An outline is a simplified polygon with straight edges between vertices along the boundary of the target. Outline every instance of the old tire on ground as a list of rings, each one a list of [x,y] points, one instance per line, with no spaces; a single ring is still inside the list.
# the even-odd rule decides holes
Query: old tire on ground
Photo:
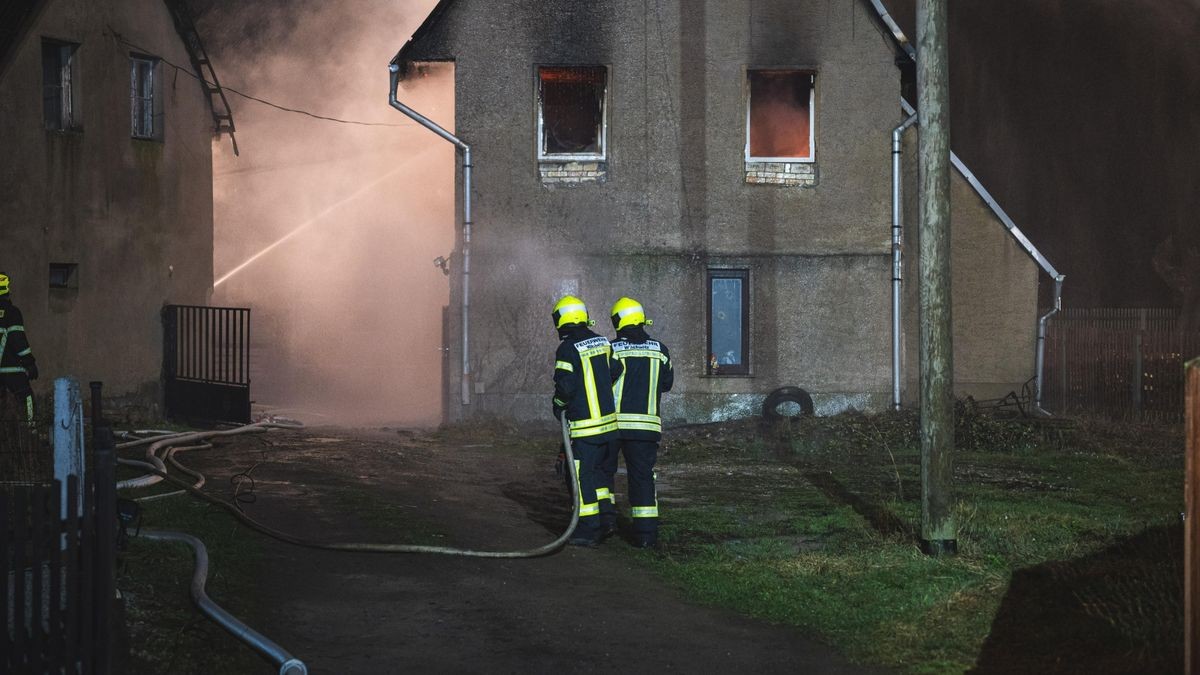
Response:
[[[792,386],[785,386],[775,390],[768,395],[762,404],[762,416],[767,419],[777,419],[785,417],[813,416],[814,410],[812,398],[804,389]],[[800,411],[796,414],[781,413],[779,408],[787,403],[792,403],[796,405],[787,407],[794,409],[797,405]]]

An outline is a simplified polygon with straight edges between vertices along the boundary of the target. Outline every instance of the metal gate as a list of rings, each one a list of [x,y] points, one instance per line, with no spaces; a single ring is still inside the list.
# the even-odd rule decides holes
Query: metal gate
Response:
[[[249,348],[250,310],[246,308],[233,308],[178,305],[166,305],[163,311],[164,341],[164,371],[167,416],[174,419],[244,423],[250,422],[251,406],[249,388]]]

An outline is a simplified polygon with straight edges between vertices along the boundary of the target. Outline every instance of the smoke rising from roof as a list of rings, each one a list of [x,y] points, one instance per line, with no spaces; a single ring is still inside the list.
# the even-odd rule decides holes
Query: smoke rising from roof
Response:
[[[243,100],[234,99],[240,157],[234,157],[227,138],[214,145],[215,279],[237,270],[215,289],[214,303],[252,307],[252,395],[255,400],[310,423],[379,424],[434,424],[441,418],[442,308],[448,301],[448,280],[431,262],[453,248],[454,148],[387,106],[388,61],[433,6],[433,0],[320,2],[316,1],[237,3],[219,0],[198,4],[203,32],[222,81],[261,98],[327,116],[400,126],[360,126],[319,120]],[[448,70],[439,70],[402,93],[407,103],[449,129],[453,127],[453,85]]]

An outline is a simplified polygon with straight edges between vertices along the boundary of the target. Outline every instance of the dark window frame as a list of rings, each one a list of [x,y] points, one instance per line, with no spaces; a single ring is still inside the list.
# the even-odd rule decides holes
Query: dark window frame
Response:
[[[132,139],[164,142],[165,105],[164,96],[161,85],[162,60],[155,56],[137,53],[130,53],[130,103],[131,121],[130,134]],[[137,85],[145,81],[137,79],[139,62],[149,64],[149,97],[144,96]],[[144,128],[146,120],[144,113],[147,100],[149,107],[149,131]],[[139,101],[144,105],[139,109],[138,105]],[[139,111],[141,114],[141,124],[139,124]]]
[[[51,262],[49,265],[49,287],[52,289],[74,289],[78,288],[78,263],[61,263]]]
[[[78,58],[80,43],[42,37],[42,78],[43,120],[45,128],[52,131],[82,131],[80,76]],[[48,80],[50,75],[47,58],[54,58],[57,73],[52,82]]]
[[[560,64],[545,63],[534,65],[534,88],[536,135],[535,141],[538,160],[542,162],[607,161],[609,121],[612,81],[612,69],[609,65],[592,63],[581,64]],[[545,115],[543,106],[542,69],[568,69],[566,68],[589,69],[602,69],[604,73],[604,90],[601,102],[600,123],[598,130],[598,152],[563,153],[547,152],[545,134]]]
[[[751,374],[750,296],[750,270],[746,268],[708,268],[706,275],[706,341],[705,372],[711,376],[745,376]],[[712,361],[713,353],[713,308],[712,304],[713,282],[720,279],[739,279],[741,283],[741,309],[742,363],[737,365],[720,364],[714,371]]]

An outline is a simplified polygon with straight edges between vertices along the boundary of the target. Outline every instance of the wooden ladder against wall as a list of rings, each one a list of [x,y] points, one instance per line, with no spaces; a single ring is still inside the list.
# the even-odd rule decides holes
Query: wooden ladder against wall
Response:
[[[229,133],[235,156],[239,153],[235,136],[235,126],[231,107],[201,40],[190,11],[185,0],[166,0],[166,4],[172,15],[177,31],[183,40],[196,73],[200,77],[202,86],[207,94],[214,121],[214,131],[217,135]]]

